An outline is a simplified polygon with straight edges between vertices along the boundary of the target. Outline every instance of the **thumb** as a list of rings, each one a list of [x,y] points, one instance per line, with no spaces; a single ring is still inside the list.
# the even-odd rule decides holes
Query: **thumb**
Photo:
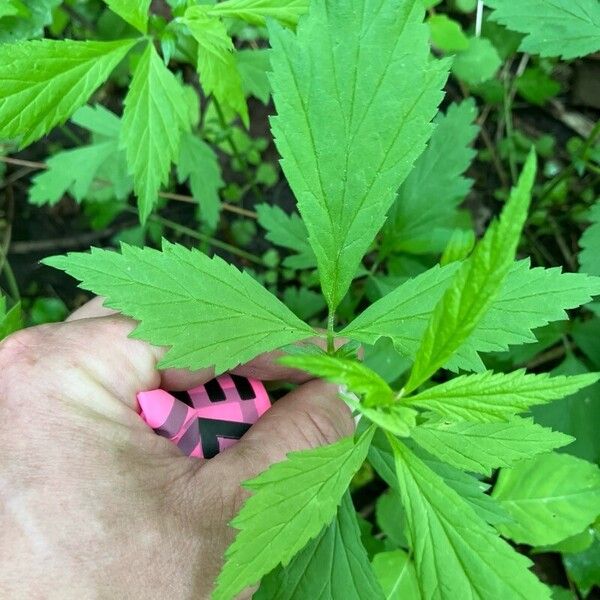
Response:
[[[289,452],[309,449],[333,443],[354,433],[355,425],[350,410],[338,395],[338,386],[319,380],[314,380],[302,385],[276,402],[273,406],[244,436],[241,441],[202,466],[203,475],[207,475],[206,471],[214,469],[214,473],[221,473],[221,483],[242,501],[246,494],[240,494],[240,483],[257,475],[273,464],[284,460]]]

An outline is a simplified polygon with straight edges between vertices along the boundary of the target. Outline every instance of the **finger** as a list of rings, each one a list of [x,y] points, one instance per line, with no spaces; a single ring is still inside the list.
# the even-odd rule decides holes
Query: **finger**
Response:
[[[232,370],[234,374],[266,381],[284,381],[294,383],[301,383],[311,380],[312,376],[302,371],[278,364],[278,359],[286,353],[284,351],[276,350],[258,356],[247,364],[239,366]],[[184,391],[203,384],[214,377],[214,370],[210,368],[206,368],[193,371],[186,369],[170,369],[161,371],[160,387],[167,390],[176,391]],[[107,308],[103,304],[106,298],[96,297],[75,311],[67,318],[67,322],[106,317],[120,315],[117,311]],[[321,337],[314,337],[297,344],[302,345],[312,344],[324,349],[326,348],[326,340]],[[152,347],[153,356],[158,357],[154,364],[165,354],[167,348]],[[130,323],[129,334],[135,328],[136,322],[123,316],[118,317]],[[336,347],[343,345],[346,340],[336,339]]]
[[[190,485],[200,490],[202,481],[220,481],[223,499],[232,498],[232,505],[224,508],[226,521],[234,516],[245,496],[239,487],[242,482],[259,474],[273,464],[284,460],[289,452],[309,449],[336,442],[343,437],[353,434],[355,425],[351,412],[338,396],[338,387],[319,380],[314,380],[301,386],[277,402],[248,432],[238,443],[203,465],[195,474],[199,481]]]
[[[103,305],[105,298],[101,297],[95,297],[73,312],[65,321],[73,321],[82,319],[103,317],[118,314],[118,311],[108,308]]]

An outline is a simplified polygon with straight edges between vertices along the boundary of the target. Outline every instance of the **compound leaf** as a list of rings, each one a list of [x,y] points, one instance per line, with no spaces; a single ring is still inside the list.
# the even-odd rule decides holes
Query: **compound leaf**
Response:
[[[48,169],[34,177],[29,192],[29,200],[34,205],[55,204],[62,199],[63,195],[70,189],[74,198],[78,201],[83,200],[103,164],[112,156],[119,152],[117,141],[108,141],[94,144],[60,152],[47,160]]]
[[[162,252],[149,248],[137,248],[123,244],[121,253],[92,248],[91,253],[72,253],[45,259],[46,264],[63,270],[82,281],[81,287],[107,298],[105,305],[120,311],[141,322],[133,334],[156,345],[171,347],[161,362],[161,366],[195,369],[212,366],[220,373],[249,360],[259,354],[314,335],[313,330],[297,318],[293,313],[249,275],[241,272],[218,257],[210,258],[201,252],[164,242]]]
[[[528,571],[529,560],[515,551],[496,534],[494,530],[481,519],[467,503],[421,460],[403,444],[392,438],[390,442],[394,451],[398,484],[404,508],[420,587],[423,597],[433,600],[453,600],[457,598],[471,598],[475,599],[504,598],[550,600],[549,590]]]
[[[190,129],[189,112],[181,85],[165,65],[152,44],[148,43],[144,52],[135,70],[129,91],[126,97],[121,132],[121,144],[126,150],[129,170],[134,179],[134,189],[138,199],[140,217],[143,222],[151,212],[157,200],[160,187],[167,182],[171,164],[179,155],[181,132]]]
[[[417,160],[413,169],[399,190],[385,226],[383,244],[385,248],[419,254],[432,253],[443,250],[455,226],[458,205],[468,193],[473,182],[463,176],[476,153],[470,146],[478,132],[478,127],[473,124],[477,111],[474,101],[468,100],[458,104],[452,104],[445,115],[441,114],[435,119],[436,127],[425,151]]]
[[[415,362],[406,386],[407,391],[412,391],[443,366],[474,330],[500,290],[503,283],[513,264],[522,228],[526,219],[536,172],[536,157],[532,151],[527,160],[520,178],[501,214],[500,219],[491,225],[469,259],[463,262],[441,299],[435,307],[415,358]]]
[[[546,403],[569,396],[594,383],[600,379],[600,374],[591,373],[574,376],[560,376],[552,377],[548,374],[526,374],[523,369],[506,374],[500,373],[495,374],[490,371],[475,375],[457,377],[441,384],[432,387],[404,400],[406,404],[435,412],[444,417],[475,422],[492,422],[503,421],[518,413],[526,411],[532,406]]]
[[[562,273],[560,268],[530,268],[528,259],[514,264],[498,294],[476,328],[445,366],[454,370],[460,369],[481,371],[485,368],[477,353],[505,351],[512,345],[536,342],[536,337],[532,331],[554,321],[568,319],[566,310],[588,303],[594,295],[600,295],[600,278],[576,273]],[[447,288],[458,267],[455,262],[443,267],[436,266],[416,277],[407,281],[370,306],[342,331],[342,335],[369,344],[374,344],[380,337],[389,337],[398,351],[405,356],[414,357],[433,309]]]
[[[136,42],[135,40],[121,40],[113,42],[57,40],[44,39],[1,45],[0,78],[0,139],[19,139],[21,147],[27,146],[47,133],[55,126],[64,122],[76,110],[86,102],[91,95],[105,80]]]
[[[510,469],[502,469],[492,495],[503,507],[513,520],[498,527],[502,534],[519,543],[538,545],[553,544],[578,533],[591,523],[600,513],[600,470],[598,466],[565,453],[550,453],[519,464]]]
[[[334,518],[340,501],[352,478],[365,459],[373,434],[373,429],[369,429],[355,442],[351,436],[334,444],[307,451],[290,453],[285,461],[275,464],[256,478],[244,484],[253,493],[231,524],[240,530],[234,542],[226,552],[226,563],[218,578],[213,600],[228,600],[257,581],[280,563],[285,567],[294,556]]]
[[[519,261],[507,277],[502,289],[472,334],[449,362],[448,367],[452,369],[483,370],[476,365],[482,363],[476,352],[495,352],[508,350],[508,346],[538,341],[532,330],[554,321],[568,319],[567,310],[587,303],[596,295],[600,295],[600,278],[577,273],[562,273],[560,268],[538,268],[528,269],[529,261]]]
[[[436,421],[426,423],[412,429],[411,436],[420,446],[441,460],[457,468],[489,476],[494,468],[511,466],[520,461],[571,443],[574,438],[548,429],[534,423],[532,419],[515,418],[507,422],[481,423]]]
[[[270,28],[273,95],[278,114],[272,121],[272,129],[282,160],[282,167],[297,199],[317,259],[323,291],[331,312],[335,309],[346,293],[363,255],[381,226],[398,187],[406,177],[432,132],[431,120],[442,97],[441,89],[446,79],[448,62],[431,60],[428,44],[428,28],[423,22],[423,7],[418,0],[361,0],[350,4],[326,0],[312,3],[308,16],[300,21],[297,34],[272,24]]]
[[[117,14],[127,22],[141,32],[147,34],[148,16],[151,0],[104,0],[111,10]]]
[[[520,46],[520,51],[547,56],[562,56],[565,60],[587,55],[600,50],[600,3],[596,0],[520,0],[516,2],[509,0],[486,0],[486,4],[495,9],[490,18],[514,31],[526,34]]]
[[[253,25],[265,25],[267,19],[275,19],[287,26],[294,27],[297,23],[300,16],[307,12],[309,4],[309,0],[227,0],[213,5],[208,11],[210,15],[222,17],[234,17],[242,19]]]
[[[328,598],[332,600],[344,600],[383,599],[382,591],[371,569],[366,551],[362,545],[360,532],[350,494],[346,493],[343,498],[334,521],[293,558],[287,567],[278,567],[262,580],[260,589],[253,596],[253,600],[300,600],[322,598]]]

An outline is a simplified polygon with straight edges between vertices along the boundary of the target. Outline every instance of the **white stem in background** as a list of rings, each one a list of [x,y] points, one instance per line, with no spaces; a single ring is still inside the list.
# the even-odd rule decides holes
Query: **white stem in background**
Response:
[[[477,5],[476,19],[475,32],[476,37],[481,37],[482,24],[483,16],[483,9],[484,7],[483,0],[478,0]]]

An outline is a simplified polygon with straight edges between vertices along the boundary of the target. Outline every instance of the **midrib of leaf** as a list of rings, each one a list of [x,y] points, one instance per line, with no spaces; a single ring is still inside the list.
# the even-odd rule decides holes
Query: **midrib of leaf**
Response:
[[[403,576],[406,569],[407,569],[411,559],[410,553],[407,558],[401,571],[400,571],[392,588],[390,591],[389,595],[386,595],[386,600],[390,600],[399,587]]]

